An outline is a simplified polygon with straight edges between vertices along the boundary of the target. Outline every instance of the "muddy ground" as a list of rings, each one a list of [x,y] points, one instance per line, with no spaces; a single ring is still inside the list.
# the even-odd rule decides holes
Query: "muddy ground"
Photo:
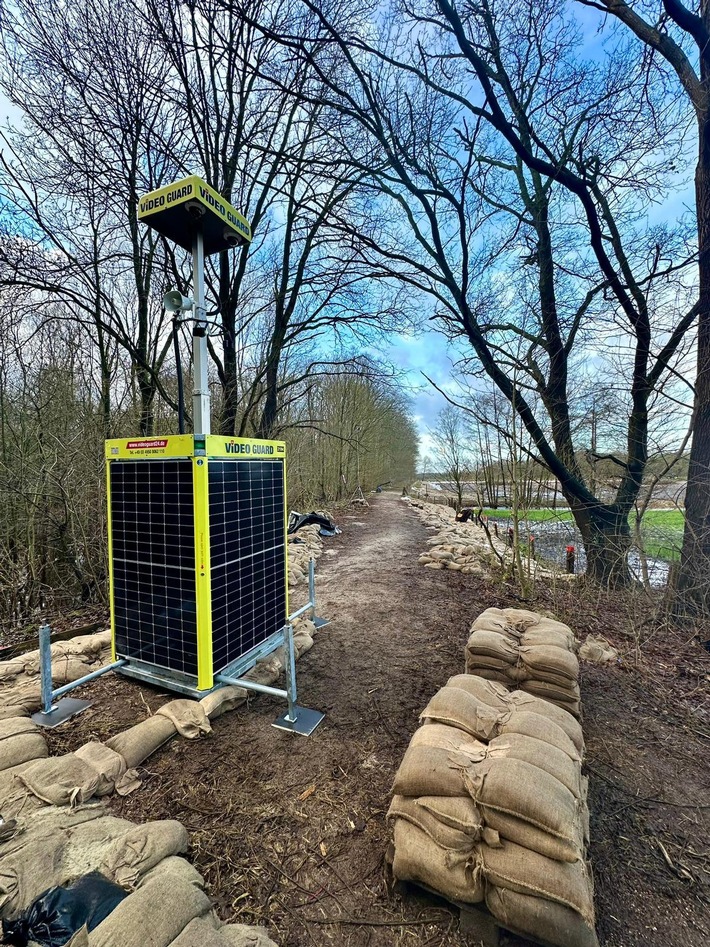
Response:
[[[190,829],[192,859],[207,880],[208,890],[224,920],[263,924],[281,946],[322,945],[445,947],[476,943],[460,934],[456,915],[434,898],[390,896],[383,877],[383,857],[389,836],[385,818],[392,780],[424,705],[449,676],[463,670],[463,649],[471,619],[485,607],[522,604],[511,584],[420,567],[416,560],[429,534],[415,513],[392,494],[382,494],[369,509],[342,517],[343,534],[328,541],[318,565],[318,613],[336,619],[318,634],[314,648],[298,662],[299,703],[325,711],[326,720],[311,738],[294,737],[269,726],[283,705],[264,696],[214,722],[214,734],[200,743],[177,739],[146,761],[139,792],[110,802],[116,813],[136,820],[178,818]],[[692,628],[667,629],[654,617],[657,604],[639,596],[621,599],[565,587],[539,590],[533,606],[554,611],[580,634],[604,633],[621,648],[623,660],[614,668],[584,667],[582,680],[591,812],[591,851],[601,947],[703,947],[710,942],[710,802],[708,783],[710,657]],[[112,675],[84,688],[94,707],[52,734],[53,752],[63,752],[137,722],[167,699],[165,694]],[[510,937],[509,945],[527,943]]]

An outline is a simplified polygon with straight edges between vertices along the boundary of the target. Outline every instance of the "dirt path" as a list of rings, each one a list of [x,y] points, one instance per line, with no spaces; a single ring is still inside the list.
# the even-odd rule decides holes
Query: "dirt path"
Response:
[[[390,899],[383,881],[383,855],[389,837],[385,817],[393,777],[425,704],[450,675],[462,671],[464,644],[472,617],[488,605],[518,605],[511,587],[455,573],[424,569],[415,561],[429,535],[416,514],[394,495],[384,493],[367,509],[342,518],[343,534],[328,541],[318,565],[318,612],[336,620],[318,633],[314,648],[298,662],[299,703],[327,712],[325,721],[310,739],[291,736],[269,726],[284,705],[263,697],[215,721],[213,738],[198,742],[176,740],[146,762],[143,787],[131,797],[111,800],[114,810],[133,819],[179,818],[190,830],[192,860],[207,879],[209,892],[224,919],[265,925],[281,947],[308,945],[447,947],[474,943],[459,935],[454,915],[434,899]],[[692,883],[669,871],[652,836],[671,841],[703,830],[699,812],[692,808],[651,812],[634,804],[635,796],[652,797],[685,758],[687,766],[684,800],[697,801],[704,792],[701,751],[673,743],[679,719],[658,717],[659,696],[622,671],[594,671],[585,677],[586,732],[595,769],[591,772],[592,836],[601,940],[603,947],[700,947],[706,943],[707,878],[694,874]],[[165,695],[115,676],[85,688],[97,705],[57,733],[54,752],[75,748],[90,737],[101,738],[142,718],[165,700]],[[584,612],[571,592],[566,621],[595,629],[596,611]],[[707,849],[707,837],[696,837],[694,852]],[[647,769],[638,765],[642,746]]]

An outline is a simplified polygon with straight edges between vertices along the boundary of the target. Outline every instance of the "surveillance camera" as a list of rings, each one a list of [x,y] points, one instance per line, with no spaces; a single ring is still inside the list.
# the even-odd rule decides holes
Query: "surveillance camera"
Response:
[[[192,309],[194,304],[192,299],[183,295],[177,290],[171,290],[164,295],[163,302],[164,308],[170,312],[178,312]]]
[[[192,201],[188,201],[185,205],[187,211],[193,220],[198,220],[203,217],[206,212],[205,206],[198,201],[194,200]]]
[[[241,236],[229,228],[225,228],[223,232],[223,238],[230,248],[234,248],[240,246],[243,242]]]

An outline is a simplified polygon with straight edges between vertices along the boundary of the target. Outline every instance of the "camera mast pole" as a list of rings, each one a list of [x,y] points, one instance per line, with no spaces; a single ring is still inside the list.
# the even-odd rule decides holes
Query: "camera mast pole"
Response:
[[[193,309],[195,321],[193,331],[193,429],[195,435],[209,435],[211,431],[210,422],[210,396],[208,378],[208,359],[206,329],[206,315],[204,297],[204,238],[202,232],[198,230],[193,236],[192,247],[193,287]]]

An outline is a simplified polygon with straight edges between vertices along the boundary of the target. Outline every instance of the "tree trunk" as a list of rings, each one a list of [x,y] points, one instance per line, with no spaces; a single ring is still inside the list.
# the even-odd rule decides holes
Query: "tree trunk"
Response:
[[[602,504],[595,507],[587,507],[571,501],[570,506],[575,522],[581,533],[587,560],[586,575],[594,583],[613,588],[625,587],[631,584],[631,576],[628,565],[628,554],[631,543],[630,528],[628,522],[628,514]]]
[[[675,605],[677,613],[710,611],[710,110],[699,116],[699,154],[695,180],[696,194],[699,257],[699,305],[694,427],[685,502],[685,527]],[[702,56],[703,73],[707,70]]]

